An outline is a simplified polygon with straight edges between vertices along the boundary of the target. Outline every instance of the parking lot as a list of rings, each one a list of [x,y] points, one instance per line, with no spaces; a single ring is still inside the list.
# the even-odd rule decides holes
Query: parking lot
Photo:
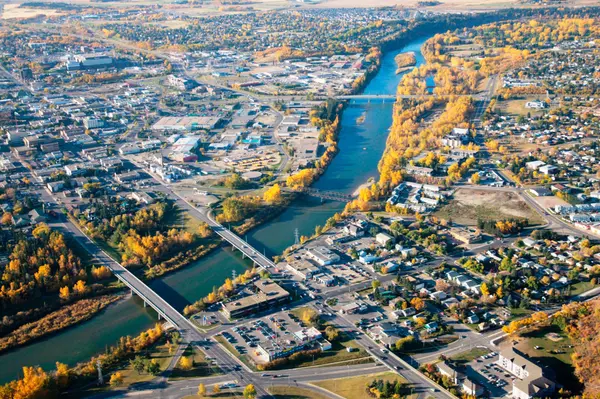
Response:
[[[304,324],[298,318],[288,311],[283,311],[232,328],[222,333],[223,338],[232,345],[239,354],[247,357],[257,364],[266,363],[269,359],[262,353],[258,349],[259,345],[284,348],[294,344],[297,339],[292,332],[297,332],[305,328]]]
[[[503,397],[508,393],[512,391],[512,381],[515,377],[495,363],[498,361],[498,352],[492,352],[488,354],[477,358],[468,365],[472,367],[467,367],[467,375],[471,378],[479,383],[489,391],[491,397]]]

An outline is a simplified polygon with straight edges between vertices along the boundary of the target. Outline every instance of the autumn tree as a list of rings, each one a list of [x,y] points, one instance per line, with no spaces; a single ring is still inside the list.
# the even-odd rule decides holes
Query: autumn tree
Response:
[[[281,199],[281,188],[279,184],[275,184],[267,190],[265,192],[263,195],[263,200],[266,202],[271,204],[279,202]]]
[[[207,391],[205,385],[202,383],[201,382],[198,386],[197,395],[201,397],[204,397],[206,395]]]
[[[255,388],[253,384],[248,384],[245,388],[243,392],[244,399],[255,399],[257,395],[256,389]]]
[[[325,334],[326,334],[328,340],[334,342],[332,341],[336,341],[339,337],[339,332],[335,327],[331,326],[327,326],[325,330]]]
[[[191,370],[193,367],[194,363],[192,358],[188,356],[184,356],[180,359],[179,364],[179,366],[182,370],[187,371]]]
[[[117,387],[122,385],[124,381],[124,378],[120,371],[119,373],[118,371],[114,373],[111,376],[109,384],[114,387]]]

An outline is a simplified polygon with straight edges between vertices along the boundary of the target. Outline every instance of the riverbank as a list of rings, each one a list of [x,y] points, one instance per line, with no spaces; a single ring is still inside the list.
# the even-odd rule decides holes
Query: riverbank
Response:
[[[125,297],[123,294],[111,294],[90,298],[82,299],[74,303],[64,306],[58,310],[48,314],[37,320],[23,325],[17,328],[6,335],[0,338],[0,353],[6,352],[17,347],[30,344],[37,340],[50,336],[79,323],[89,320],[108,306]]]

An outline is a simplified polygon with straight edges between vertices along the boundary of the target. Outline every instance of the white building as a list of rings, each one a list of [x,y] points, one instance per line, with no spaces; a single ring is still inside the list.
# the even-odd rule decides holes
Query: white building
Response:
[[[513,382],[513,388],[512,397],[516,399],[528,399],[536,397],[550,397],[555,390],[556,384],[551,378],[550,372],[534,363],[522,353],[514,348],[509,348],[499,354],[498,365],[517,377]]]

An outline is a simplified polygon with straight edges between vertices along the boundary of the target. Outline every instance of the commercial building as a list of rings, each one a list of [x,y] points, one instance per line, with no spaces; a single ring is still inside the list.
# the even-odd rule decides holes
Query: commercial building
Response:
[[[301,350],[306,349],[310,346],[314,345],[318,340],[322,339],[322,334],[316,328],[312,327],[310,328],[301,330],[292,333],[291,338],[286,340],[276,340],[264,341],[259,344],[257,348],[258,352],[269,362],[279,358],[287,357]],[[329,346],[325,345],[325,347],[321,346],[324,351]],[[328,341],[324,341],[327,345]]]
[[[550,397],[555,390],[556,386],[553,373],[549,370],[541,367],[533,362],[523,353],[512,347],[499,354],[498,365],[517,377],[513,382],[513,386],[512,397],[516,399],[528,399],[536,397]]]
[[[216,117],[198,117],[191,116],[187,117],[163,117],[151,127],[154,130],[162,130],[185,131],[191,131],[201,129],[209,130],[214,128],[220,122],[220,118]]]
[[[328,248],[323,246],[311,248],[306,252],[308,256],[320,265],[323,266],[333,264],[340,260],[340,256]]]
[[[254,287],[257,292],[246,296],[237,298],[222,305],[224,314],[229,318],[236,318],[273,307],[289,301],[290,297],[288,292],[270,279],[258,280],[254,283]]]

